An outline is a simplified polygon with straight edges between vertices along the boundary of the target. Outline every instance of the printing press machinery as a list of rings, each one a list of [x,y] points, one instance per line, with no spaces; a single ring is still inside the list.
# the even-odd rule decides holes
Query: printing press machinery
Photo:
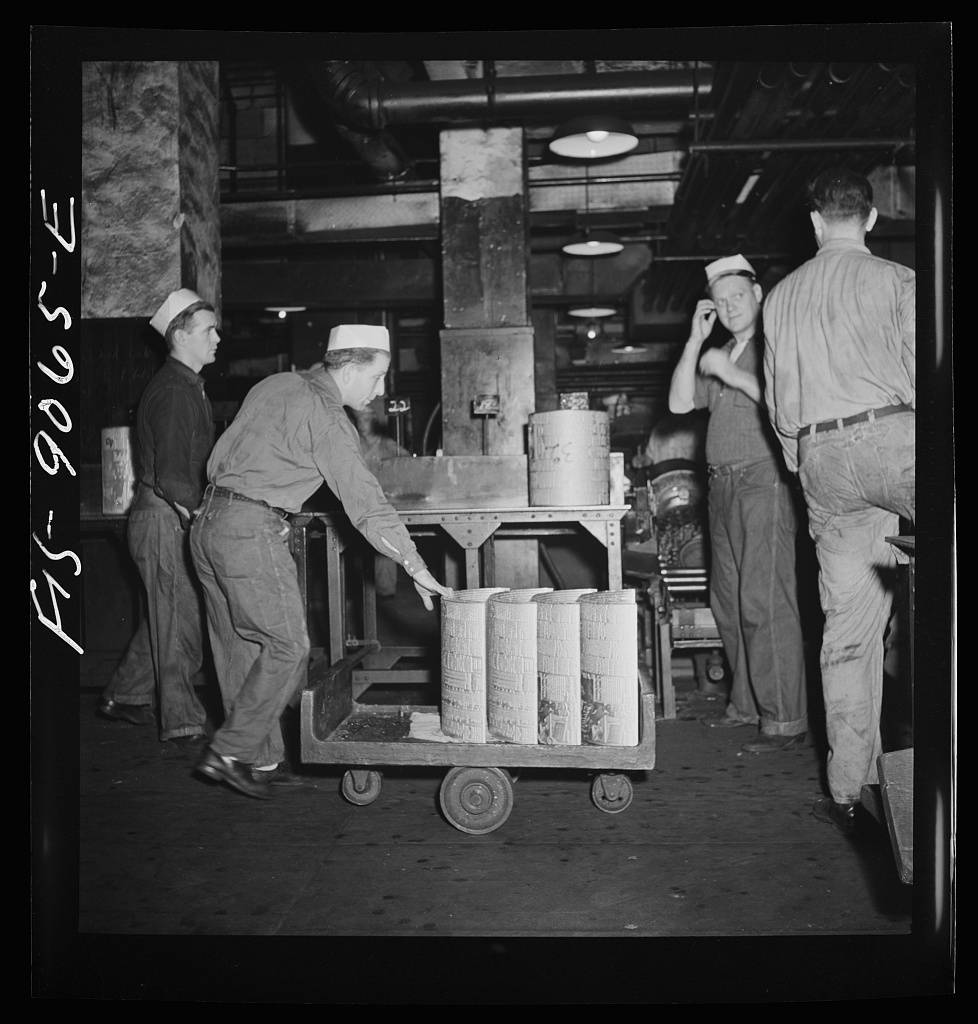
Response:
[[[673,459],[650,467],[647,486],[634,488],[631,511],[626,518],[623,548],[623,571],[625,580],[640,592],[640,645],[645,663],[653,678],[662,718],[676,718],[674,656],[690,656],[699,691],[710,694],[722,692],[729,676],[719,632],[709,602],[705,500],[706,490],[700,464],[683,459]]]

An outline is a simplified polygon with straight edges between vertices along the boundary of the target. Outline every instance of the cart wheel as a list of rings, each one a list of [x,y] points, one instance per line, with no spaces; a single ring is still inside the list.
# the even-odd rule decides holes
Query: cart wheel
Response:
[[[626,809],[633,800],[633,786],[629,777],[621,774],[599,774],[593,781],[591,789],[591,796],[594,803],[597,808],[607,813],[618,813]]]
[[[360,806],[369,805],[379,797],[382,786],[382,777],[379,771],[347,770],[342,777],[341,790],[343,797],[351,803]]]
[[[490,767],[455,767],[446,774],[440,789],[440,805],[449,823],[461,831],[469,834],[482,835],[494,831],[506,821],[513,807],[513,790],[509,776],[501,769]]]

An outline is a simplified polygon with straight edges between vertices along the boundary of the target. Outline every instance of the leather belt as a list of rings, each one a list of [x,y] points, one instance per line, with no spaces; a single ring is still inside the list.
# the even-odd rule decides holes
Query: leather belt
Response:
[[[707,471],[708,479],[712,480],[720,476],[730,475],[757,465],[768,462],[769,458],[717,465],[707,464]]]
[[[283,517],[288,517],[290,513],[280,507],[272,506],[266,502],[258,499],[254,499],[229,489],[216,485],[208,484],[205,490],[205,499],[210,495],[216,497],[225,499],[229,501],[237,501],[260,506],[274,512]]]
[[[872,421],[897,413],[913,411],[911,406],[905,403],[901,403],[863,412],[847,417],[839,418],[823,421],[803,427],[796,436],[799,440],[812,436],[817,433],[839,429],[862,422]]]

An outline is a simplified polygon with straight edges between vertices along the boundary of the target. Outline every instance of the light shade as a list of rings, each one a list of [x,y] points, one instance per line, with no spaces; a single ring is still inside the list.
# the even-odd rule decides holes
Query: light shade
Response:
[[[638,144],[638,139],[630,125],[622,118],[599,116],[575,118],[558,127],[549,145],[550,150],[561,156],[580,159],[596,159],[618,155],[634,149]]]
[[[614,315],[617,311],[614,307],[593,305],[595,306],[585,306],[568,309],[568,315],[583,318],[601,318]]]
[[[605,255],[619,252],[623,250],[624,246],[612,233],[601,231],[593,231],[584,234],[578,238],[562,246],[562,251],[568,255],[585,256],[594,256]]]
[[[629,343],[626,343],[613,347],[611,351],[616,354],[632,354],[647,351],[647,347],[643,345],[633,345]]]

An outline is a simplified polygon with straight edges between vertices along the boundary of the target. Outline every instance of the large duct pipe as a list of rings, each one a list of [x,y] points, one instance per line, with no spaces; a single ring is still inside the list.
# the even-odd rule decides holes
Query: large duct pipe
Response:
[[[362,65],[351,61],[320,61],[311,68],[312,78],[336,118],[354,131],[377,132],[391,125],[418,124],[479,124],[517,120],[558,121],[585,113],[610,110],[621,115],[631,113],[651,117],[687,113],[698,93],[708,93],[712,83],[712,70],[637,72],[560,76],[541,76],[518,78],[495,77],[420,83],[389,82],[367,73]]]
[[[369,134],[355,131],[341,124],[336,124],[335,128],[338,134],[347,141],[381,181],[389,183],[402,180],[411,170],[411,162],[395,139],[391,138],[389,133]]]

